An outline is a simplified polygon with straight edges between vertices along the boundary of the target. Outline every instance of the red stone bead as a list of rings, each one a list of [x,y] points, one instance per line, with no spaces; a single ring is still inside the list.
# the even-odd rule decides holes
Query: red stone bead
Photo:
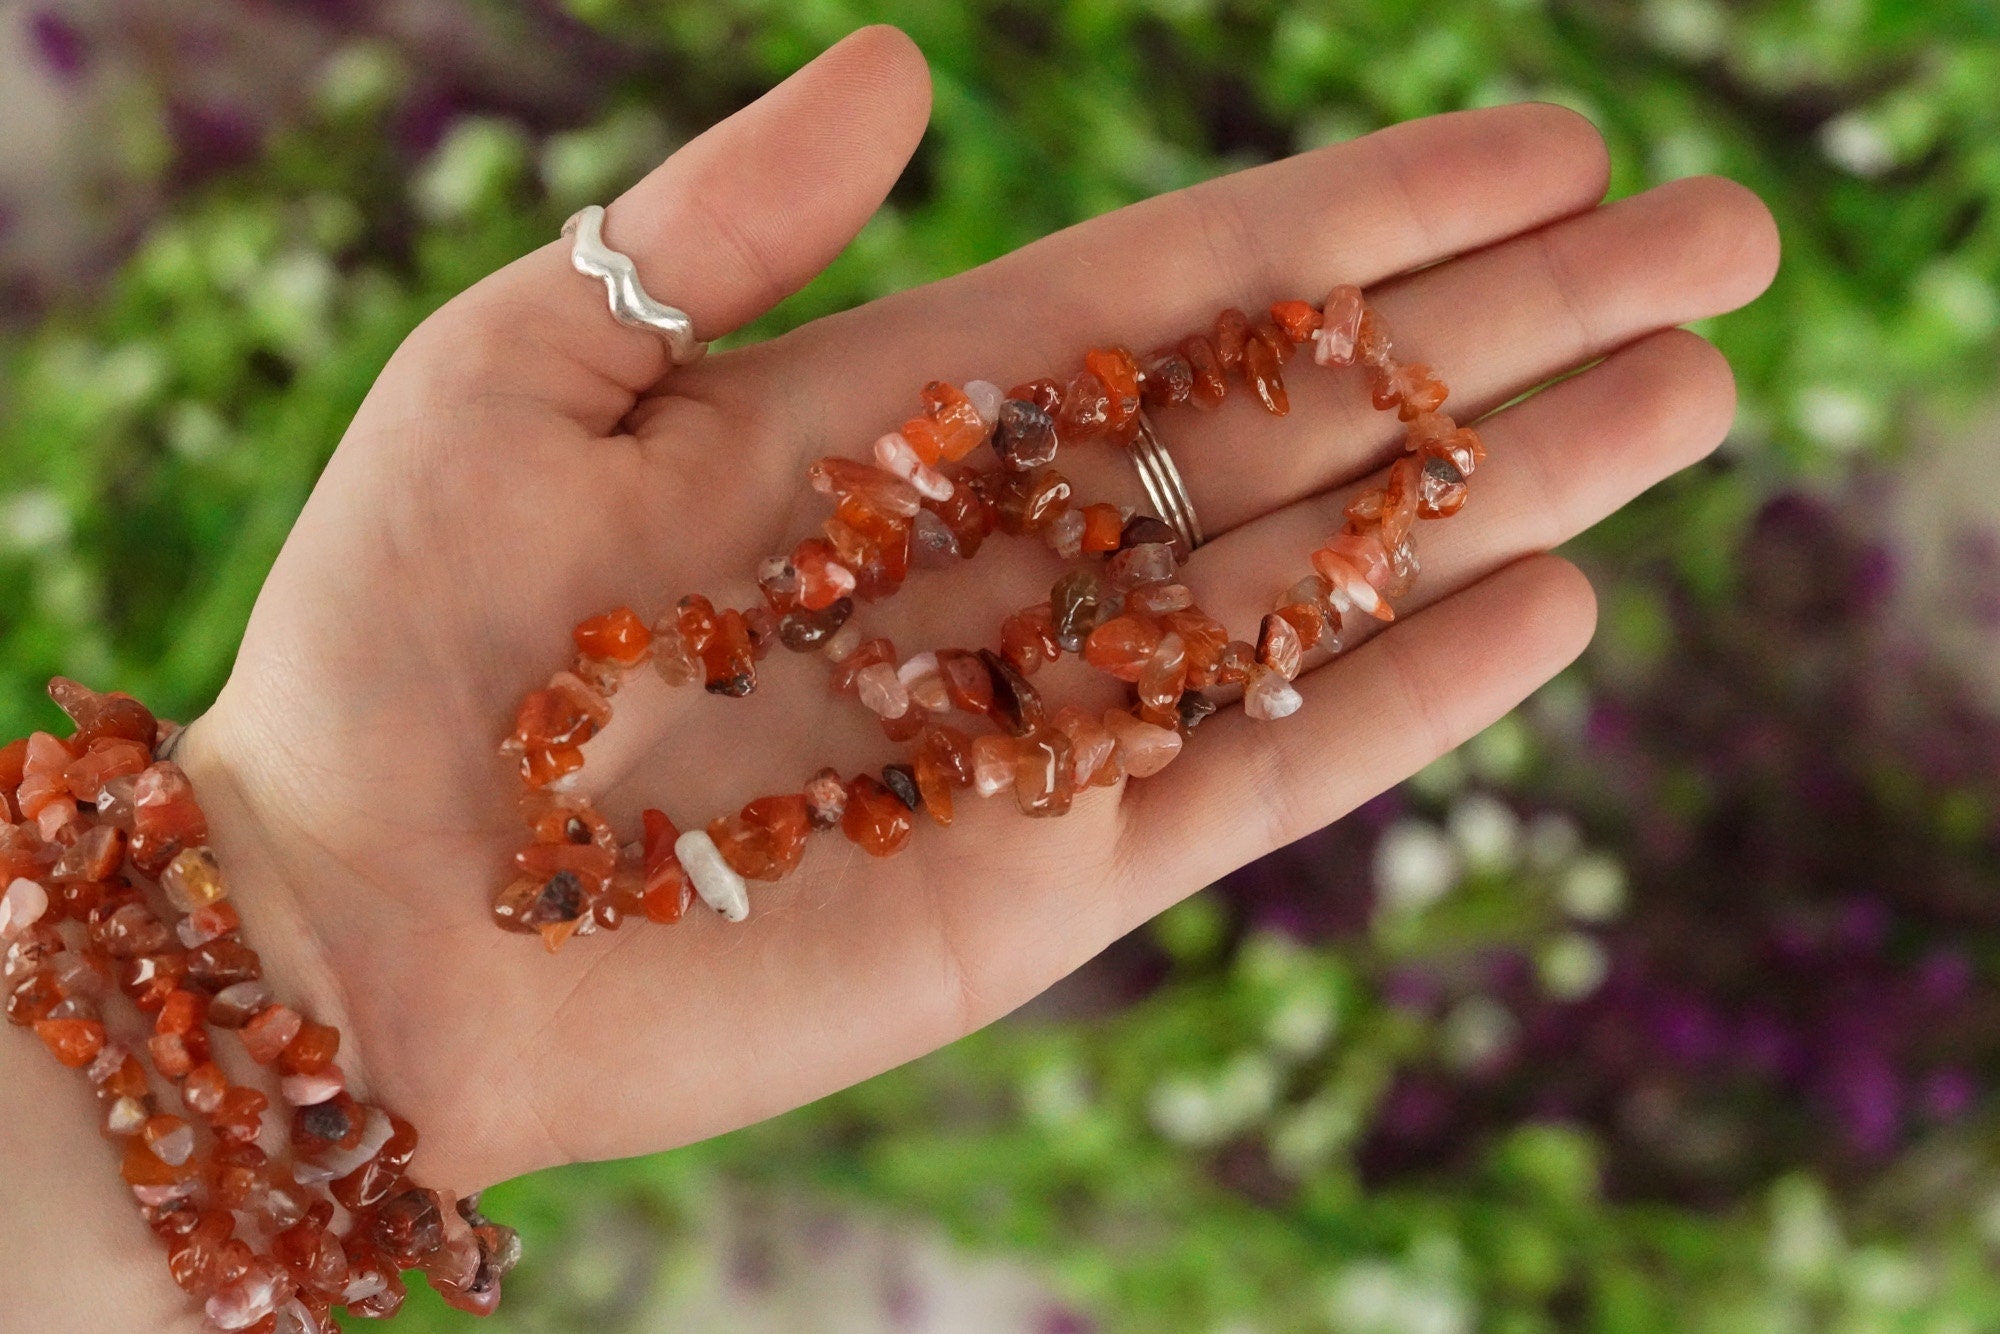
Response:
[[[1213,335],[1216,356],[1224,370],[1235,370],[1241,366],[1252,331],[1247,315],[1239,309],[1232,307],[1221,311],[1216,319]]]
[[[809,814],[806,800],[802,795],[786,794],[756,798],[734,815],[720,817],[710,823],[708,833],[726,862],[739,874],[750,879],[776,881],[796,869],[803,855],[809,832]]]
[[[133,796],[135,833],[163,844],[173,844],[175,852],[182,846],[194,846],[207,842],[206,820],[195,800],[192,785],[178,765],[167,760],[150,766],[136,777]]]
[[[942,501],[925,498],[922,506],[937,516],[954,537],[960,557],[968,559],[977,554],[985,538],[992,532],[996,521],[991,505],[972,482],[981,475],[966,464],[946,466],[944,474],[953,484],[952,496]]]
[[[94,1019],[73,1018],[45,1019],[34,1023],[36,1033],[62,1065],[71,1068],[80,1068],[90,1063],[104,1047],[106,1030],[101,1022]]]
[[[119,693],[99,693],[67,678],[58,676],[50,680],[48,694],[75,724],[74,745],[86,748],[101,738],[118,738],[137,743],[150,750],[157,739],[158,724],[153,714],[129,696]]]
[[[1289,412],[1289,401],[1277,360],[1270,347],[1264,340],[1253,337],[1246,345],[1241,361],[1243,376],[1261,405],[1273,415],[1283,416]]]
[[[1022,736],[1041,728],[1044,716],[1044,706],[1039,692],[1002,655],[982,648],[979,653],[993,681],[993,701],[989,717],[1011,736]]]
[[[1018,384],[1007,392],[1006,398],[1030,402],[1045,412],[1053,414],[1059,406],[1062,395],[1062,386],[1054,379],[1046,377]]]
[[[665,814],[655,809],[642,811],[644,888],[643,909],[648,920],[668,925],[679,921],[694,898],[693,885],[673,850],[680,833]]]
[[[848,787],[847,802],[841,823],[843,834],[870,855],[881,857],[893,855],[906,845],[915,826],[911,809],[872,776],[864,774],[854,778]]]
[[[985,716],[991,711],[993,700],[993,683],[990,670],[978,655],[961,650],[945,649],[937,652],[938,670],[945,687],[949,702],[954,709],[978,716]]]
[[[1296,677],[1302,664],[1304,644],[1297,630],[1286,617],[1274,612],[1266,615],[1261,622],[1257,650],[1258,662],[1276,672],[1289,682]]]
[[[892,641],[882,638],[873,638],[862,642],[829,673],[829,686],[835,694],[854,694],[857,689],[856,681],[863,671],[877,664],[896,664],[896,653]]]
[[[385,1200],[376,1210],[368,1238],[389,1258],[405,1267],[412,1267],[444,1243],[444,1227],[441,1203],[435,1191],[415,1186]]]
[[[1321,311],[1305,301],[1295,300],[1283,300],[1273,304],[1269,309],[1271,318],[1287,337],[1296,342],[1303,342],[1311,338],[1322,326]]]
[[[1465,475],[1450,458],[1438,454],[1425,455],[1417,491],[1417,512],[1422,518],[1433,519],[1447,517],[1457,512],[1465,503],[1469,490]]]
[[[279,1068],[285,1075],[306,1075],[323,1073],[332,1065],[340,1047],[340,1034],[335,1028],[308,1020],[302,1024],[299,1032],[284,1049],[279,1058]]]
[[[1085,370],[1074,376],[1064,388],[1061,401],[1054,414],[1060,440],[1066,445],[1091,439],[1105,432],[1112,414],[1111,394],[1102,380],[1091,371]]]
[[[1065,734],[1052,728],[1042,728],[1022,737],[1017,741],[1015,789],[1017,804],[1023,814],[1031,816],[1060,816],[1069,810],[1075,790],[1070,740]]]
[[[103,737],[93,742],[83,755],[69,764],[63,771],[64,785],[79,802],[92,804],[96,802],[106,782],[116,777],[137,775],[151,763],[151,751],[149,746],[119,737]]]
[[[630,667],[644,661],[650,649],[652,634],[646,623],[630,608],[622,606],[583,621],[574,627],[573,638],[579,652],[589,657]]]
[[[366,1122],[365,1108],[344,1091],[326,1102],[294,1108],[291,1135],[293,1148],[302,1158],[315,1159],[337,1150],[351,1150],[360,1142]]]
[[[1083,648],[1083,658],[1093,666],[1121,680],[1136,683],[1160,643],[1161,631],[1151,618],[1128,614],[1107,620],[1092,631]]]
[[[1036,535],[1053,519],[1069,507],[1071,483],[1054,469],[1043,469],[1033,473],[1006,473],[996,486],[993,502],[996,523],[1001,530],[1016,536]]]
[[[829,829],[839,824],[846,807],[846,786],[835,769],[828,767],[818,771],[806,785],[803,794],[807,803],[809,825],[816,830]]]
[[[300,1031],[304,1022],[296,1011],[282,1005],[272,1005],[251,1019],[239,1033],[246,1051],[258,1064],[273,1064]]]
[[[924,808],[938,825],[950,825],[954,817],[953,789],[967,787],[971,782],[971,738],[958,729],[943,724],[933,724],[926,728],[912,761],[913,774]]]
[[[1192,376],[1190,400],[1197,408],[1215,408],[1226,398],[1228,385],[1225,367],[1214,344],[1205,336],[1194,334],[1180,344],[1180,354],[1188,360]]]
[[[1174,407],[1186,402],[1192,393],[1194,382],[1194,371],[1187,358],[1175,348],[1162,348],[1151,353],[1145,361],[1141,397],[1145,406]]]
[[[1302,649],[1308,650],[1315,646],[1324,635],[1328,627],[1326,614],[1317,603],[1293,602],[1278,607],[1274,613],[1288,622],[1299,639]]]
[[[963,458],[984,442],[988,431],[971,400],[956,386],[940,381],[932,381],[923,386],[921,393],[940,444],[940,457],[948,463]]]
[[[1141,405],[1140,370],[1132,355],[1121,346],[1092,350],[1085,355],[1085,368],[1105,387],[1106,409],[1103,425],[1105,431],[1116,438],[1124,438],[1133,426]]]

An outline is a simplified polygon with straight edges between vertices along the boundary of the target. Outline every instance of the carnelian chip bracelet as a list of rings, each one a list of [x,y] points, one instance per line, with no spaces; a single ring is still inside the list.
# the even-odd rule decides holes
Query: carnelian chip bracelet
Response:
[[[515,1232],[481,1216],[476,1196],[452,1202],[405,1174],[419,1139],[408,1122],[353,1097],[339,1063],[340,1032],[277,1000],[242,932],[189,779],[166,755],[178,731],[130,698],[55,678],[49,692],[76,726],[67,740],[42,731],[0,749],[0,942],[8,1021],[34,1031],[61,1064],[79,1071],[98,1095],[104,1133],[121,1151],[120,1169],[150,1229],[166,1243],[171,1279],[199,1301],[212,1328],[256,1334],[334,1334],[333,1310],[364,1318],[391,1317],[405,1300],[402,1270],[419,1269],[450,1305],[477,1314],[491,1313],[520,1248]],[[215,1048],[220,1033],[233,1033],[244,1058],[272,1074],[268,1093],[224,1072],[245,1065]]]
[[[1359,288],[1340,286],[1321,304],[1280,300],[1259,320],[1225,309],[1212,328],[1138,358],[1120,347],[1092,349],[1069,380],[1037,379],[1004,392],[988,381],[923,386],[923,411],[874,442],[871,464],[833,456],[812,463],[807,481],[835,505],[820,532],[759,566],[760,604],[720,610],[703,594],[688,594],[651,623],[623,606],[576,625],[574,662],[524,699],[502,750],[519,769],[529,836],[492,908],[501,927],[540,934],[548,948],[634,917],[672,924],[698,897],[732,922],[748,916],[748,881],[777,881],[799,865],[810,833],[835,827],[873,856],[891,856],[909,843],[920,810],[941,826],[953,822],[957,793],[1012,793],[1025,815],[1063,815],[1079,790],[1158,773],[1217,704],[1209,690],[1241,686],[1244,711],[1261,721],[1289,716],[1303,701],[1291,683],[1315,646],[1337,653],[1348,611],[1386,621],[1417,575],[1414,522],[1457,513],[1484,450],[1476,432],[1442,412],[1447,387],[1423,364],[1401,362]],[[1381,481],[1348,504],[1342,529],[1310,555],[1311,568],[1262,619],[1254,642],[1234,639],[1177,578],[1188,552],[1169,523],[1103,503],[1079,503],[1053,462],[1062,448],[1133,444],[1147,409],[1218,406],[1236,377],[1272,415],[1291,410],[1282,367],[1308,342],[1318,365],[1363,368],[1373,405],[1406,423],[1405,448]],[[823,768],[794,793],[768,795],[685,833],[657,808],[643,812],[641,838],[626,842],[575,788],[587,741],[609,723],[618,685],[649,660],[667,684],[746,696],[774,643],[831,661],[830,688],[869,709],[892,741],[909,745],[906,761],[848,779]],[[855,606],[892,596],[914,567],[973,558],[994,531],[1038,539],[1071,565],[1044,601],[1003,618],[994,648],[928,650],[903,659],[887,638],[863,638]],[[1131,687],[1132,704],[1095,715],[1073,704],[1051,709],[1029,678],[1068,652]],[[981,471],[967,459],[985,444],[998,466]]]

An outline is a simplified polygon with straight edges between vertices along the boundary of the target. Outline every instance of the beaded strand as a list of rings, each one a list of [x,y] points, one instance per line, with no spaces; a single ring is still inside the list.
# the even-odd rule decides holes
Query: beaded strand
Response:
[[[501,751],[519,767],[529,836],[491,910],[502,928],[539,934],[552,952],[574,935],[618,929],[628,917],[675,923],[697,897],[732,922],[748,916],[748,881],[776,881],[799,866],[810,832],[836,827],[872,856],[893,856],[910,842],[919,810],[949,826],[960,790],[988,797],[1011,789],[1024,815],[1061,816],[1079,790],[1157,774],[1216,705],[1211,688],[1241,687],[1244,712],[1266,722],[1293,714],[1304,701],[1292,683],[1314,646],[1338,652],[1348,612],[1386,621],[1419,572],[1411,535],[1416,521],[1456,514],[1485,451],[1476,432],[1441,412],[1448,390],[1426,365],[1396,360],[1385,330],[1357,287],[1339,286],[1320,304],[1280,300],[1255,324],[1241,309],[1224,309],[1212,327],[1139,359],[1119,347],[1092,349],[1069,380],[1037,379],[1004,392],[988,381],[923,386],[923,411],[873,443],[871,464],[833,456],[812,463],[807,482],[836,506],[819,533],[757,568],[762,604],[718,610],[705,595],[690,593],[651,623],[622,606],[576,625],[574,662],[524,698]],[[1273,416],[1291,410],[1281,368],[1307,343],[1319,366],[1364,368],[1373,405],[1406,423],[1404,449],[1381,482],[1347,506],[1343,528],[1310,555],[1311,571],[1280,596],[1251,641],[1234,639],[1176,577],[1187,555],[1166,523],[1104,503],[1074,503],[1070,481],[1051,466],[1061,448],[1132,441],[1143,409],[1218,407],[1236,376]],[[666,683],[738,698],[755,690],[758,664],[775,644],[828,658],[832,692],[856,699],[909,754],[876,775],[819,770],[797,792],[764,796],[685,833],[657,808],[642,812],[640,837],[627,843],[574,787],[589,739],[608,725],[620,683],[649,660]],[[994,531],[1040,540],[1072,567],[1054,582],[1049,599],[1003,618],[996,648],[928,650],[901,660],[889,639],[861,637],[855,605],[892,596],[915,565],[973,558]],[[1073,704],[1051,710],[1029,678],[1068,652],[1132,688],[1132,703],[1095,715]],[[998,728],[976,737],[946,719],[954,714]],[[988,444],[999,466],[981,471],[966,460]]]
[[[419,1136],[409,1122],[352,1096],[339,1063],[340,1033],[274,997],[256,952],[246,945],[189,778],[167,755],[179,733],[130,698],[55,678],[49,692],[76,726],[67,740],[42,731],[0,749],[0,970],[9,1022],[32,1030],[62,1065],[83,1072],[103,1110],[102,1132],[121,1150],[120,1170],[148,1226],[166,1244],[170,1277],[197,1300],[213,1329],[258,1334],[334,1334],[334,1308],[360,1318],[387,1318],[404,1303],[403,1270],[419,1269],[450,1305],[477,1314],[491,1313],[521,1248],[514,1232],[483,1217],[474,1196],[451,1202],[406,1176]],[[233,1033],[248,1061],[273,1072],[277,1097],[229,1078],[213,1049],[219,1033]],[[132,1041],[115,1038],[106,1012],[123,995]]]

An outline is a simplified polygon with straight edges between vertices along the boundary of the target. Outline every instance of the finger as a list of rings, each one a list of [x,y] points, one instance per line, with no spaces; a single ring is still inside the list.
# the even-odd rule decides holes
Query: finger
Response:
[[[1768,210],[1753,193],[1726,179],[1681,180],[1390,283],[1370,293],[1401,359],[1429,363],[1451,388],[1445,410],[1467,422],[1535,386],[1654,331],[1735,309],[1762,292],[1775,273],[1779,242]],[[1275,419],[1240,392],[1215,413],[1160,413],[1158,428],[1184,475],[1211,536],[1380,465],[1399,447],[1404,431],[1393,414],[1372,409],[1361,371],[1328,372],[1302,356],[1289,363],[1290,415]]]
[[[1142,350],[1206,325],[1220,306],[1257,304],[1346,282],[1368,284],[1587,208],[1601,199],[1609,173],[1604,143],[1592,125],[1573,112],[1547,104],[1526,104],[1431,117],[1143,201],[1056,233],[977,269],[807,326],[787,339],[817,371],[801,381],[801,410],[852,422],[857,434],[906,405],[913,385],[928,379],[991,379],[1005,386],[1073,363],[1080,348],[1110,342]]]
[[[731,331],[804,284],[827,264],[874,213],[912,154],[927,121],[931,89],[922,55],[896,28],[871,27],[852,34],[755,102],[695,138],[607,207],[604,240],[634,258],[645,287],[658,300],[687,310],[704,341]],[[421,344],[471,380],[474,392],[538,399],[597,433],[615,429],[637,396],[670,369],[663,340],[614,322],[602,285],[571,268],[569,241],[558,238],[482,281],[440,310],[420,333]]]
[[[1484,729],[1576,658],[1588,642],[1595,623],[1595,600],[1586,578],[1558,557],[1538,554],[1511,564],[1299,680],[1306,705],[1289,719],[1265,724],[1232,709],[1206,723],[1184,759],[1150,780],[1128,786],[1119,838],[1124,930],[1139,924],[1190,891],[1331,822]]]

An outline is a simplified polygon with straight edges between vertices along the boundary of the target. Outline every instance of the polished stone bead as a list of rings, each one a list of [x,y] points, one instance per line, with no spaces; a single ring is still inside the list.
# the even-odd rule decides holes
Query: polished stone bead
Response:
[[[630,607],[621,607],[581,621],[573,630],[573,637],[579,652],[589,657],[631,666],[643,661],[650,650],[652,632]]]
[[[910,709],[909,691],[900,680],[894,667],[883,661],[863,667],[853,678],[859,702],[871,712],[882,718],[900,718]]]
[[[1082,542],[1085,525],[1085,519],[1079,511],[1070,508],[1056,515],[1043,529],[1043,540],[1057,557],[1065,561],[1075,561],[1082,553]]]
[[[1137,679],[1137,694],[1142,704],[1158,709],[1169,707],[1177,702],[1186,685],[1186,646],[1181,637],[1173,631],[1165,631]]]
[[[115,692],[100,693],[66,677],[57,676],[51,679],[47,688],[49,696],[76,725],[72,743],[83,748],[102,738],[121,738],[151,748],[155,742],[159,725],[153,714],[130,696]]]
[[[1262,721],[1276,720],[1296,712],[1303,702],[1300,693],[1278,672],[1259,666],[1253,670],[1245,687],[1243,701],[1245,713],[1252,718]]]
[[[972,782],[972,740],[962,731],[945,725],[934,724],[926,728],[916,748],[910,768],[923,808],[938,825],[949,825],[954,817],[954,789],[970,786]]]
[[[283,1005],[272,1005],[251,1019],[239,1032],[246,1052],[259,1064],[272,1064],[300,1031],[304,1021],[297,1012]]]
[[[777,628],[778,639],[791,651],[804,652],[823,647],[847,622],[855,609],[852,598],[841,598],[828,606],[817,610],[798,608],[780,618]]]
[[[951,708],[981,717],[987,716],[992,710],[994,688],[991,673],[984,660],[976,654],[956,649],[946,649],[937,652],[938,671],[944,685]]]
[[[1006,393],[1006,397],[1032,403],[1046,412],[1054,414],[1059,406],[1062,395],[1062,387],[1055,379],[1044,377],[1017,385]]]
[[[1153,616],[1161,616],[1169,612],[1184,610],[1194,605],[1192,591],[1182,584],[1171,582],[1161,582],[1140,585],[1127,591],[1123,604],[1125,612]]]
[[[1111,619],[1096,627],[1087,638],[1082,651],[1085,661],[1119,680],[1137,682],[1160,644],[1162,631],[1152,618],[1128,613]]]
[[[885,857],[900,851],[908,842],[914,827],[913,813],[910,807],[872,776],[864,774],[856,777],[849,785],[847,804],[841,822],[843,834],[872,856]]]
[[[1084,506],[1079,510],[1084,522],[1081,544],[1084,553],[1099,554],[1115,551],[1120,546],[1124,520],[1117,506],[1100,502]]]
[[[1052,415],[1031,402],[1010,398],[1001,403],[997,425],[992,436],[992,445],[1004,468],[1015,471],[1026,471],[1041,467],[1053,461],[1059,446],[1056,421]]]
[[[708,832],[698,829],[681,833],[674,846],[675,857],[686,872],[701,900],[729,922],[740,922],[747,918],[749,910],[747,887],[743,876],[725,860]]]
[[[1140,367],[1130,353],[1122,347],[1091,349],[1084,358],[1085,369],[1095,376],[1104,387],[1106,396],[1105,432],[1122,439],[1131,432],[1141,405]]]
[[[795,870],[803,856],[810,828],[808,804],[803,795],[785,794],[758,798],[746,804],[738,814],[716,818],[708,827],[709,836],[728,865],[746,879],[775,881]]]
[[[1266,615],[1261,622],[1257,647],[1257,661],[1290,682],[1301,669],[1305,645],[1297,630],[1286,617],[1274,612]]]
[[[218,861],[207,847],[185,848],[171,861],[160,877],[159,883],[175,911],[189,913],[227,897]]]
[[[11,941],[23,934],[27,928],[42,920],[51,904],[46,889],[39,882],[19,876],[11,882],[0,896],[0,941]]]
[[[1055,635],[1064,651],[1075,652],[1081,649],[1086,638],[1095,627],[1106,590],[1097,572],[1088,566],[1080,566],[1067,572],[1057,580],[1051,591],[1050,603]]]
[[[923,386],[920,393],[939,441],[942,460],[950,462],[964,458],[985,440],[988,427],[977,406],[963,390],[944,381],[931,381]]]
[[[997,384],[981,379],[969,381],[963,386],[963,392],[974,408],[985,428],[991,430],[997,422],[999,410],[1005,396]]]
[[[45,1018],[33,1024],[36,1034],[63,1065],[72,1068],[81,1068],[90,1064],[103,1048],[105,1041],[105,1030],[101,1021],[90,1018]]]
[[[1111,393],[1102,380],[1089,369],[1076,374],[1064,388],[1061,401],[1054,414],[1060,439],[1066,445],[1100,436],[1107,430],[1112,411]]]
[[[135,777],[151,763],[151,749],[145,745],[118,737],[102,737],[92,742],[85,753],[67,765],[62,774],[63,785],[82,806],[95,806],[106,784],[113,779]]]
[[[981,475],[967,464],[948,465],[946,471],[954,486],[953,494],[945,501],[925,500],[924,507],[942,521],[955,539],[959,557],[968,559],[975,555],[995,526],[996,518],[991,504],[978,485]]]
[[[1113,785],[1122,776],[1123,770],[1115,761],[1116,740],[1098,717],[1076,705],[1066,705],[1055,714],[1051,724],[1070,741],[1071,782],[1078,789],[1094,785]]]
[[[1327,628],[1329,614],[1322,600],[1310,602],[1296,601],[1282,604],[1272,613],[1286,621],[1298,639],[1302,651],[1311,649],[1320,642]]]
[[[1068,508],[1072,489],[1069,481],[1052,468],[1030,473],[1009,472],[1001,476],[995,488],[993,506],[996,523],[1001,530],[1016,536],[1038,535],[1046,524]]]
[[[1215,353],[1224,370],[1236,370],[1242,366],[1246,348],[1252,336],[1251,326],[1247,315],[1239,309],[1231,307],[1220,312],[1216,319],[1213,334]]]
[[[1151,353],[1145,361],[1141,395],[1144,406],[1165,408],[1178,406],[1189,400],[1194,384],[1194,371],[1187,358],[1175,348],[1162,348]]]
[[[980,649],[979,653],[993,682],[993,702],[989,716],[1010,736],[1024,736],[1041,728],[1044,718],[1044,705],[1040,694],[1006,658],[990,650]]]
[[[1217,704],[1200,690],[1191,689],[1183,693],[1176,707],[1176,724],[1181,734],[1190,733],[1202,722],[1217,711]]]
[[[835,769],[828,767],[820,770],[805,784],[803,795],[806,801],[809,825],[816,830],[830,829],[839,823],[846,806],[846,786]]]
[[[1211,409],[1219,405],[1227,396],[1228,382],[1224,365],[1213,342],[1205,336],[1196,335],[1186,338],[1179,346],[1179,352],[1189,362],[1192,378],[1190,401],[1198,408]]]
[[[495,921],[505,929],[523,932],[541,932],[545,927],[579,921],[589,906],[588,897],[580,879],[572,872],[562,871],[545,879],[518,879],[506,886],[495,900],[492,911]]]
[[[1144,542],[1134,545],[1127,545],[1108,559],[1104,566],[1104,578],[1113,588],[1128,589],[1146,584],[1167,582],[1174,579],[1178,566],[1174,546],[1159,542]]]
[[[1289,413],[1289,397],[1283,381],[1278,358],[1264,339],[1252,337],[1247,344],[1242,356],[1242,374],[1260,404],[1273,415],[1283,416]]]
[[[1381,321],[1372,308],[1366,308],[1362,311],[1355,338],[1355,358],[1378,375],[1391,365],[1393,348]]]
[[[1418,489],[1417,513],[1424,519],[1447,518],[1463,507],[1469,491],[1466,476],[1449,457],[1439,454],[1431,454],[1424,457]]]
[[[280,1054],[279,1067],[284,1074],[315,1074],[325,1072],[332,1064],[340,1048],[340,1032],[333,1027],[306,1020],[301,1025],[299,1032]]]
[[[1371,395],[1373,405],[1380,410],[1396,409],[1401,420],[1408,421],[1423,413],[1436,411],[1449,395],[1446,386],[1432,374],[1429,367],[1421,363],[1391,363],[1376,374],[1372,384]]]
[[[1019,738],[1015,748],[1015,791],[1017,806],[1024,815],[1039,817],[1061,816],[1072,804],[1075,788],[1070,740],[1065,734],[1052,728],[1040,728]]]
[[[1322,366],[1337,367],[1349,365],[1355,360],[1358,337],[1365,308],[1363,295],[1358,287],[1343,285],[1333,289],[1326,299],[1322,310],[1320,327],[1314,335],[1314,360]]]
[[[1121,708],[1104,709],[1104,729],[1110,735],[1118,763],[1133,778],[1150,778],[1172,763],[1180,751],[1180,732],[1140,720]]]
[[[1014,783],[1016,744],[1012,738],[1003,735],[985,734],[974,739],[971,752],[972,788],[981,797],[990,797],[1002,791],[1010,790]]]
[[[233,984],[218,991],[210,1000],[207,1012],[208,1022],[221,1029],[240,1029],[256,1015],[271,1005],[273,994],[269,986],[260,979]]]
[[[1282,300],[1269,306],[1269,314],[1273,323],[1293,342],[1302,343],[1312,338],[1320,330],[1323,321],[1321,311],[1308,302],[1297,300]]]
[[[913,812],[922,807],[922,793],[916,779],[913,767],[905,764],[889,764],[882,769],[882,783],[887,790]]]
[[[663,812],[650,808],[641,812],[642,852],[641,869],[643,878],[641,909],[649,921],[667,925],[679,921],[694,899],[694,886],[674,851],[680,832]]]
[[[1024,676],[1031,675],[1045,663],[1056,661],[1062,651],[1054,630],[1052,609],[1045,603],[1009,615],[1002,621],[999,633],[1002,654],[1006,662]]]
[[[858,678],[863,671],[877,664],[895,665],[896,653],[892,640],[878,637],[862,641],[841,659],[829,674],[829,687],[836,695],[856,692]]]
[[[795,547],[790,559],[799,576],[799,604],[807,610],[821,610],[854,593],[857,583],[855,574],[838,560],[831,544],[821,538],[806,538]]]
[[[715,631],[704,645],[700,654],[704,672],[704,687],[709,693],[738,697],[751,693],[755,685],[755,655],[746,621],[741,612],[731,607],[717,616]]]
[[[1242,684],[1246,681],[1255,665],[1255,646],[1240,640],[1231,640],[1224,644],[1218,655],[1214,683],[1222,685]]]
[[[167,760],[150,766],[136,777],[133,793],[134,833],[153,841],[160,848],[193,846],[207,842],[207,824],[194,796],[192,785],[178,765]]]

